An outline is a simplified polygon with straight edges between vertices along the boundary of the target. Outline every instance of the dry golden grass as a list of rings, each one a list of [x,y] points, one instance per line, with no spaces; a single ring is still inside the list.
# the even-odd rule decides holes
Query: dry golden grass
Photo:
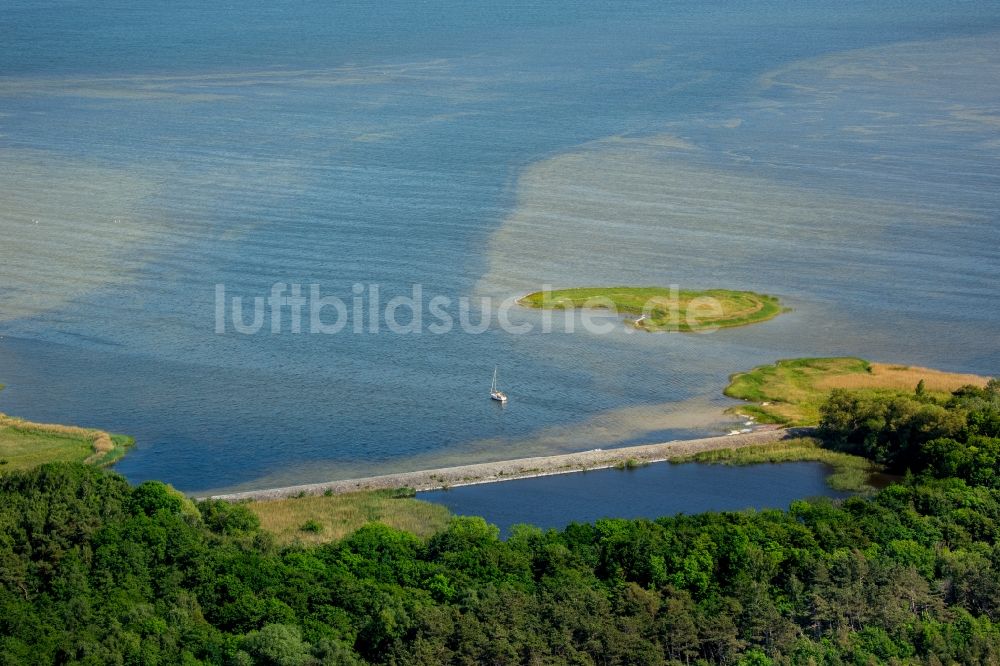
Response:
[[[118,459],[132,442],[129,438],[111,435],[102,431],[71,426],[35,423],[0,413],[0,471],[7,471],[28,469],[49,462],[83,462],[88,464],[107,465]]]
[[[334,541],[350,534],[366,524],[377,522],[426,538],[443,528],[451,515],[445,507],[409,497],[399,497],[397,491],[372,491],[337,495],[326,495],[252,502],[246,505],[260,517],[262,528],[274,535],[280,543],[318,543]],[[308,531],[302,529],[310,520],[320,527],[319,531]]]
[[[55,424],[45,424],[32,422],[18,418],[0,414],[0,426],[9,427],[24,431],[30,431],[42,433],[56,434],[64,436],[87,438],[91,438],[101,431],[78,427]]]
[[[751,403],[733,410],[754,415],[763,422],[773,422],[794,425],[811,425],[819,422],[820,407],[833,389],[899,391],[913,392],[923,379],[925,392],[944,397],[964,385],[984,386],[989,378],[970,374],[949,373],[926,368],[868,362],[857,358],[845,357],[841,358],[810,358],[782,360],[772,365],[761,366],[748,372],[735,374],[725,392],[728,396],[745,400]]]
[[[925,390],[930,392],[949,393],[963,386],[972,385],[983,387],[988,381],[987,377],[971,374],[951,373],[915,366],[906,366],[872,363],[869,373],[841,375],[820,378],[815,384],[817,388],[827,391],[838,388],[851,390],[876,388],[908,391],[913,390],[922,379],[925,383]]]

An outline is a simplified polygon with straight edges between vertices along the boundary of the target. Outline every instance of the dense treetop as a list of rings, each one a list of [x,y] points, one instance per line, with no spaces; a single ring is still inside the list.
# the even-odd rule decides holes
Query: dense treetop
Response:
[[[480,518],[457,518],[428,541],[375,523],[334,544],[278,546],[245,506],[212,501],[195,504],[159,482],[130,487],[119,475],[78,464],[54,464],[0,476],[0,663],[109,664],[514,664],[785,664],[984,664],[1000,662],[1000,495],[997,464],[1000,388],[994,383],[984,389],[961,389],[944,403],[918,394],[863,398],[837,392],[823,410],[823,430],[832,447],[864,452],[908,477],[868,498],[795,501],[789,510],[680,516],[650,520],[606,520],[545,532],[529,527],[517,528],[506,542]]]

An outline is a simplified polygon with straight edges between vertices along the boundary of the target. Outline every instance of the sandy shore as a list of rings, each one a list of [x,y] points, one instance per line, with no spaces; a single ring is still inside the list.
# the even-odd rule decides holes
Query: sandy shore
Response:
[[[626,461],[657,462],[710,450],[741,448],[811,434],[812,428],[783,429],[763,427],[751,433],[610,449],[596,449],[582,452],[475,464],[279,488],[214,495],[214,498],[234,501],[278,499],[296,496],[322,494],[328,491],[339,494],[359,491],[408,487],[419,491],[591,470],[618,466]]]

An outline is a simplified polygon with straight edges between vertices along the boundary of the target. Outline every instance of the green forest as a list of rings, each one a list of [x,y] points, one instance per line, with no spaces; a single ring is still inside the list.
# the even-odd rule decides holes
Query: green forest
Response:
[[[1000,385],[995,380],[984,388],[966,387],[945,398],[918,390],[907,393],[835,391],[821,409],[824,446],[869,458],[901,478],[876,493],[843,500],[800,500],[784,511],[713,513],[646,520],[606,520],[547,531],[522,525],[504,542],[495,527],[478,518],[456,518],[428,539],[373,523],[334,543],[279,545],[246,506],[218,501],[193,502],[159,482],[131,486],[118,474],[75,463],[56,463],[0,475],[0,664],[231,664],[235,665],[380,664],[1000,664]]]

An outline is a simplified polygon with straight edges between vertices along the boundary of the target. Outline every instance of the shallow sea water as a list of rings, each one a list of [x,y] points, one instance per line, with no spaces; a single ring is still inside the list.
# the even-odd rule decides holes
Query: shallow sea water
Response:
[[[138,445],[116,468],[132,480],[164,479],[189,492],[283,485],[440,465],[713,434],[727,428],[720,392],[731,372],[788,356],[842,354],[989,374],[999,373],[1000,155],[1000,3],[815,3],[706,5],[702,3],[514,3],[475,8],[459,3],[244,3],[238,15],[192,3],[136,3],[125,13],[109,3],[17,2],[7,3],[0,42],[0,309],[0,410],[37,420],[83,424],[135,435]],[[232,296],[266,296],[274,282],[315,284],[350,303],[353,285],[378,283],[384,303],[420,284],[429,296],[507,298],[544,285],[631,283],[755,289],[781,296],[794,311],[765,324],[706,335],[645,335],[619,325],[609,334],[565,333],[511,335],[495,325],[482,334],[352,334],[320,335],[215,333],[215,284]],[[503,409],[484,398],[494,364],[512,401]],[[539,324],[539,312],[514,311],[513,321]]]

